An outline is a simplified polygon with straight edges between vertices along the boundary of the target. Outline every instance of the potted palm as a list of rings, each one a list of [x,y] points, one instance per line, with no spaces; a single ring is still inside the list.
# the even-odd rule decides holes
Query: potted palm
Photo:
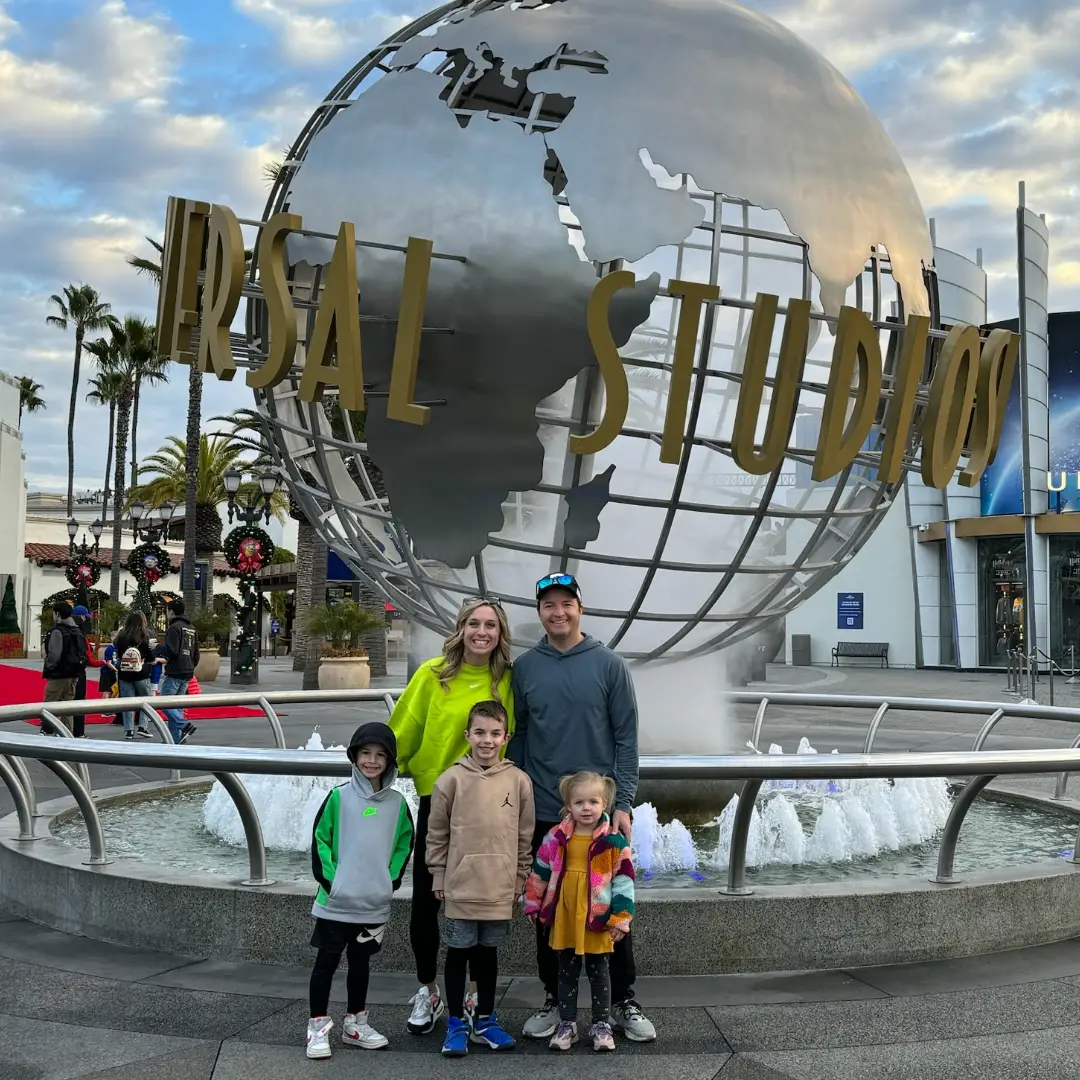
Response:
[[[219,643],[219,638],[227,636],[231,630],[231,616],[225,613],[216,612],[211,606],[207,605],[200,608],[190,615],[189,619],[198,636],[199,642],[200,658],[195,670],[195,676],[199,684],[216,681],[219,677],[221,661]]]
[[[360,643],[361,638],[375,630],[384,628],[385,620],[377,614],[363,608],[353,600],[344,600],[314,607],[307,616],[306,625],[309,635],[323,640],[318,676],[319,688],[324,690],[369,689],[371,676],[367,652]]]

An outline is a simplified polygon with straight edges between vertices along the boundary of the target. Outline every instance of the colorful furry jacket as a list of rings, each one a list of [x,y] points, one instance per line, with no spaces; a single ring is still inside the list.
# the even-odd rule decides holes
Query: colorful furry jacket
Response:
[[[619,833],[612,831],[606,815],[593,835],[589,851],[590,885],[590,904],[587,929],[601,932],[612,927],[627,931],[634,913],[634,870],[628,841]],[[524,913],[547,926],[553,925],[566,861],[567,846],[574,829],[574,820],[568,814],[560,824],[547,833],[538,850],[525,890]]]

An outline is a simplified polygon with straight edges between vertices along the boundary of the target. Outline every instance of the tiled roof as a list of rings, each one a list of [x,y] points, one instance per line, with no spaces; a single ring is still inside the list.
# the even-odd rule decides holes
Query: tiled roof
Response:
[[[24,547],[24,557],[40,565],[65,565],[69,558],[68,549],[60,544],[26,543]],[[221,575],[231,575],[235,573],[221,555],[215,555],[213,561],[213,573]],[[112,550],[103,545],[94,559],[102,568],[112,568]],[[174,572],[178,572],[182,563],[182,556],[171,553],[171,565]],[[130,549],[120,551],[121,562],[125,563],[130,553]]]

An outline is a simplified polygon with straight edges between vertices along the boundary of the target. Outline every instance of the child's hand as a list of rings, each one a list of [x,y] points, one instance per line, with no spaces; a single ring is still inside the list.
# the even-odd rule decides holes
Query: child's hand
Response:
[[[440,901],[443,901],[445,898],[445,890],[433,890],[434,897]]]
[[[626,931],[617,927],[609,927],[609,933],[612,939],[613,943],[617,943],[626,936]]]

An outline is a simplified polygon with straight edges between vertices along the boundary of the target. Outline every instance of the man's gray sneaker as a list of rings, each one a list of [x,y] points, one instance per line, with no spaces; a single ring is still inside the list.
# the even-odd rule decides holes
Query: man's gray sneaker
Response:
[[[546,1039],[553,1035],[559,1023],[559,1014],[557,1001],[552,997],[548,996],[540,1009],[526,1021],[523,1027],[523,1033],[526,1037],[534,1039]]]
[[[638,1042],[648,1042],[656,1039],[656,1030],[653,1024],[646,1018],[637,1002],[631,999],[616,1005],[612,1007],[612,1026],[617,1030],[622,1032],[628,1040]]]

